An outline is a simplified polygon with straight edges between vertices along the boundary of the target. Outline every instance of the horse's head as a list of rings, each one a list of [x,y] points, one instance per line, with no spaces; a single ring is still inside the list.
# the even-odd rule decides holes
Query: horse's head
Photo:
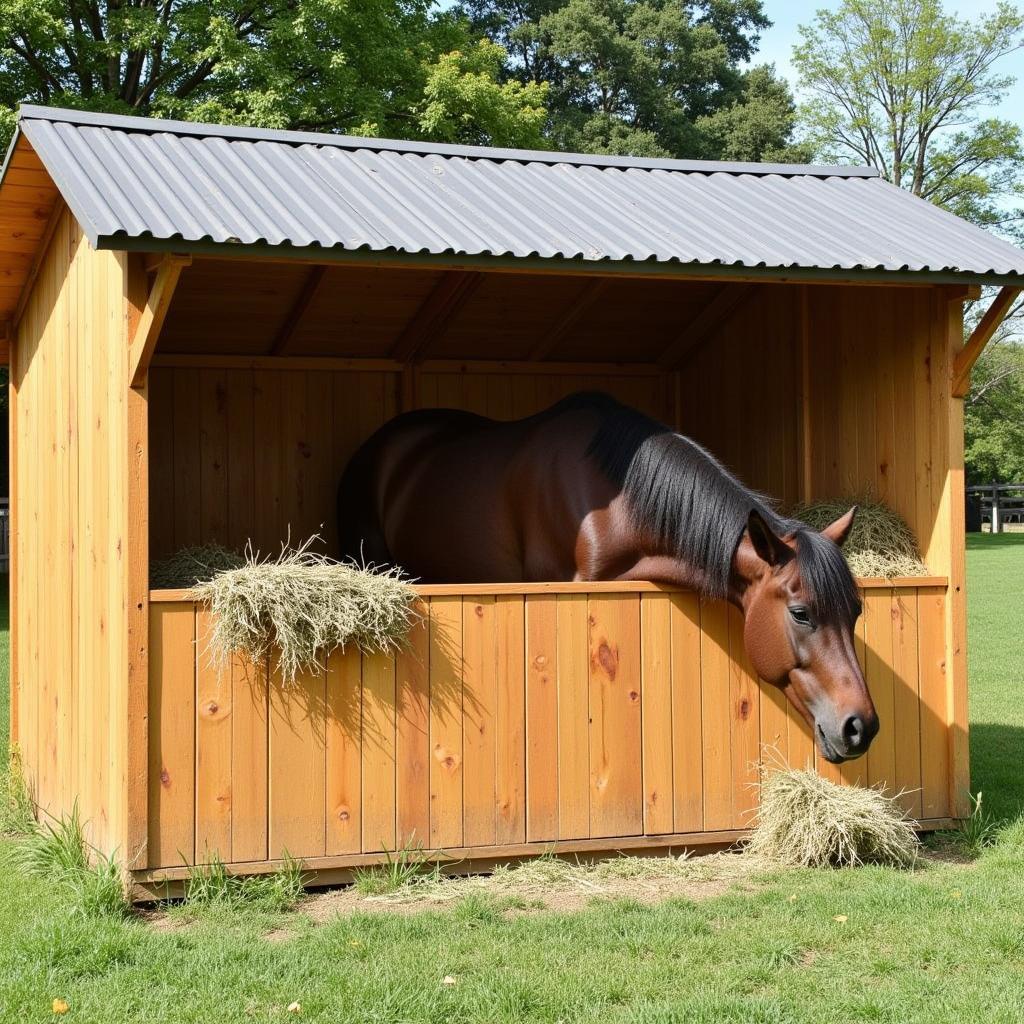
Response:
[[[853,630],[861,609],[856,587],[840,548],[849,533],[856,510],[855,506],[820,533],[802,526],[780,537],[757,511],[752,511],[737,554],[737,566],[746,583],[742,601],[745,617],[745,645],[751,664],[762,679],[782,689],[810,726],[822,756],[834,763],[864,755],[878,730],[878,719],[856,656]]]

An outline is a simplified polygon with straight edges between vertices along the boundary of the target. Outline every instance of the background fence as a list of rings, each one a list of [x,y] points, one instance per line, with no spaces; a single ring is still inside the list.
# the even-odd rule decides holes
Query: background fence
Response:
[[[987,528],[994,533],[1004,532],[1007,528],[1011,530],[1024,529],[1024,483],[992,484],[967,486],[967,524],[968,532],[978,532]]]

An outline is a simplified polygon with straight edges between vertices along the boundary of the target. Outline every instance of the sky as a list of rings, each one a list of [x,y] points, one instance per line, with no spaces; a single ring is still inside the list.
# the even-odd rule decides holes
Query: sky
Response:
[[[799,41],[798,25],[810,22],[818,9],[837,9],[840,0],[818,0],[814,2],[795,2],[791,0],[763,0],[763,7],[767,16],[773,23],[772,27],[763,33],[755,63],[774,63],[778,72],[789,81],[793,89],[797,90],[797,78],[790,59],[794,44]],[[998,111],[993,112],[1004,118],[1011,119],[1024,126],[1024,50],[1007,56],[1000,66],[1000,71],[1019,79]],[[971,21],[993,11],[997,0],[946,0],[945,9],[967,21]]]
[[[818,9],[837,9],[841,0],[812,0],[806,3],[799,0],[762,0],[764,11],[773,24],[762,36],[759,50],[754,59],[755,64],[774,63],[779,74],[786,78],[799,97],[797,77],[791,62],[792,48],[799,39],[798,26],[811,20]],[[1000,72],[1017,78],[999,109],[990,112],[994,115],[1015,121],[1024,128],[1024,49],[1006,57],[999,67]],[[945,0],[944,9],[969,22],[995,10],[997,0]],[[453,6],[456,0],[436,0],[441,9]]]

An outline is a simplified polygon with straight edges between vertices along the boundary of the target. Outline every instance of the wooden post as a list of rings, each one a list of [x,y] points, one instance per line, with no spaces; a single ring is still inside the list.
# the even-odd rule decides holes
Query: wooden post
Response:
[[[992,481],[992,498],[991,521],[991,533],[996,534],[1001,533],[1001,516],[999,488],[996,481]]]
[[[18,437],[17,424],[18,406],[17,347],[15,342],[16,332],[12,329],[10,337],[10,355],[8,393],[9,417],[9,450],[8,567],[9,595],[9,737],[12,748],[19,742],[19,729],[18,646],[19,642],[18,619],[19,588],[17,581],[19,562],[17,550],[18,542],[17,524],[19,515],[18,478]]]
[[[127,614],[127,719],[119,733],[126,737],[126,830],[123,840],[123,865],[127,870],[146,866],[148,857],[149,631],[149,515],[148,366],[136,384],[130,371],[126,387],[127,443],[124,455],[126,462],[126,568],[125,579]],[[134,254],[124,254],[125,291],[124,326],[128,360],[131,368],[133,343],[148,312],[156,283],[147,298],[146,275],[141,258]],[[179,261],[172,265],[175,281],[183,263]],[[158,324],[153,334],[153,346],[159,329]]]

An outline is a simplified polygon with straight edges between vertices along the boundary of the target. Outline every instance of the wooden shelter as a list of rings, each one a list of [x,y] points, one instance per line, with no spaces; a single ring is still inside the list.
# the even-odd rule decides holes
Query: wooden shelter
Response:
[[[287,851],[326,881],[410,842],[478,862],[549,850],[590,851],[719,844],[741,837],[756,809],[756,766],[766,745],[797,765],[815,757],[809,732],[776,690],[760,686],[744,660],[739,613],[725,605],[645,583],[422,586],[425,621],[397,657],[344,654],[287,690],[260,664],[218,672],[203,653],[210,615],[183,592],[150,590],[150,562],[189,544],[211,541],[269,549],[319,530],[333,546],[335,491],[348,456],[377,427],[402,409],[445,405],[507,418],[526,415],[579,388],[603,389],[700,440],[750,484],[785,502],[869,493],[893,506],[915,530],[931,577],[864,581],[858,644],[883,727],[866,759],[820,769],[837,780],[888,784],[928,829],[968,812],[961,391],[1005,301],[963,347],[962,304],[984,284],[1003,285],[1000,302],[1024,282],[1024,253],[856,169],[696,164],[513,152],[259,131],[24,108],[0,185],[0,321],[6,321],[11,363],[12,729],[36,803],[57,817],[77,803],[93,845],[119,855],[142,893],[157,892],[215,854],[238,872],[270,871]]]

